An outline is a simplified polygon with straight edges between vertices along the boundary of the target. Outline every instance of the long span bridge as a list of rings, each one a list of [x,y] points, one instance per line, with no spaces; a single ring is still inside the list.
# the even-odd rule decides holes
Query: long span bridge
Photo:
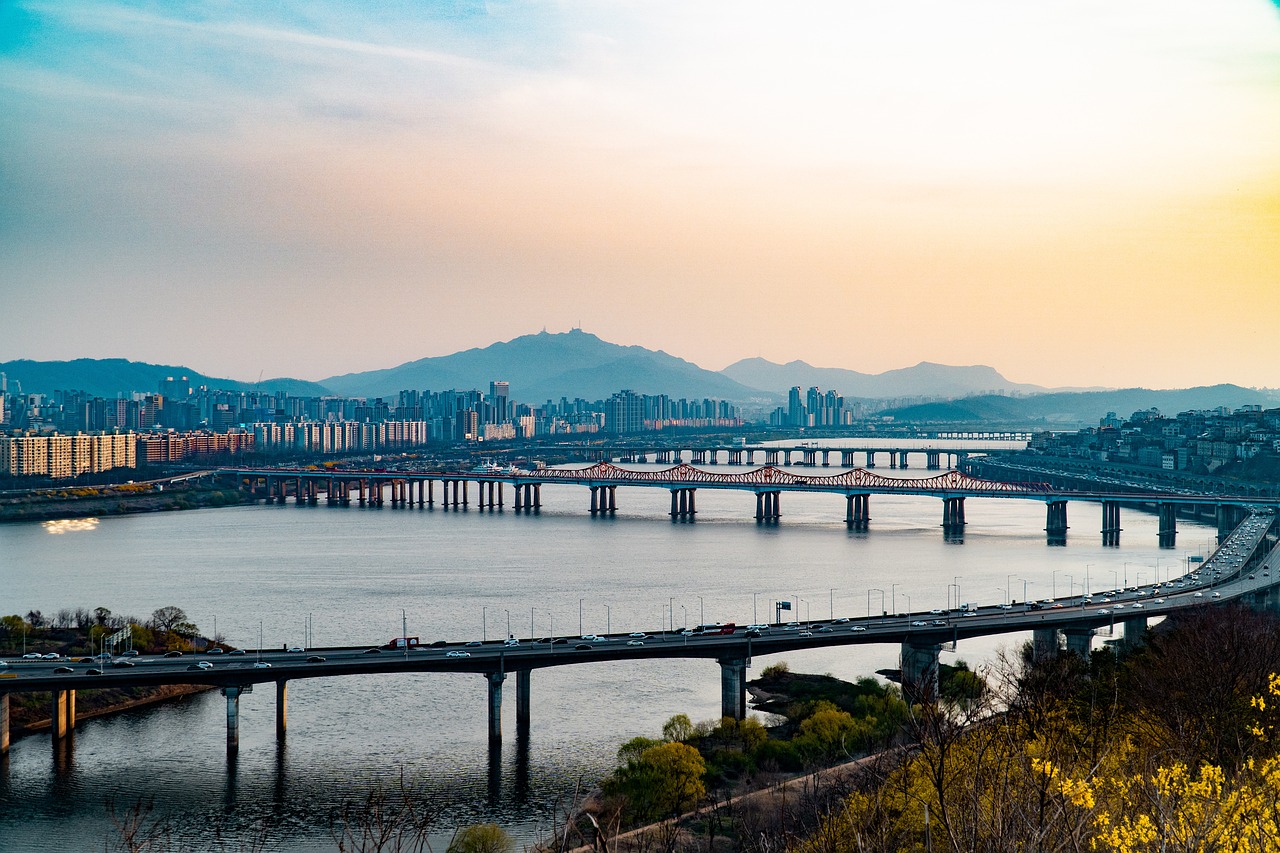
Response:
[[[714,472],[686,463],[659,470],[635,470],[604,461],[585,467],[481,470],[468,472],[376,470],[225,468],[214,473],[235,480],[240,488],[271,503],[317,504],[322,492],[331,506],[383,506],[386,501],[394,508],[435,507],[437,484],[441,487],[439,505],[446,509],[470,509],[472,484],[476,485],[474,507],[483,510],[504,509],[507,486],[513,491],[512,507],[517,513],[540,510],[542,485],[572,485],[586,487],[590,494],[587,510],[592,516],[617,514],[619,486],[669,489],[672,521],[693,521],[697,513],[697,492],[701,489],[745,491],[755,494],[755,521],[774,524],[781,519],[783,492],[838,494],[845,498],[844,521],[848,527],[864,529],[870,524],[870,496],[928,496],[942,500],[942,527],[945,537],[963,537],[966,497],[1035,500],[1046,504],[1046,534],[1049,544],[1065,544],[1068,528],[1068,501],[1100,504],[1102,544],[1119,546],[1121,505],[1149,507],[1159,513],[1159,546],[1175,548],[1178,514],[1212,512],[1221,538],[1239,523],[1249,506],[1280,505],[1275,502],[1260,502],[1256,496],[1200,495],[1103,486],[1095,489],[1075,489],[1041,483],[985,480],[954,470],[928,477],[888,477],[861,467],[828,475],[805,475],[772,466],[737,472]]]
[[[884,608],[884,590],[868,590],[866,616],[852,614],[823,622],[733,626],[701,634],[667,628],[631,634],[472,641],[442,641],[422,646],[394,648],[360,646],[286,651],[251,650],[252,655],[207,654],[68,661],[0,659],[0,755],[9,749],[9,693],[51,692],[52,737],[56,745],[75,728],[75,690],[191,683],[219,687],[227,702],[227,749],[233,755],[239,745],[239,697],[261,683],[275,685],[277,737],[284,737],[287,723],[287,683],[292,679],[376,674],[389,675],[431,672],[464,672],[484,675],[488,690],[488,729],[491,740],[500,740],[503,685],[510,673],[516,675],[516,726],[527,735],[531,717],[531,672],[544,667],[661,658],[711,659],[720,665],[723,716],[741,718],[746,714],[746,670],[754,656],[827,646],[879,643],[899,643],[903,687],[914,698],[925,700],[937,695],[938,656],[944,645],[979,636],[1031,631],[1037,651],[1050,654],[1061,649],[1087,655],[1095,634],[1122,626],[1124,643],[1137,643],[1151,618],[1167,616],[1187,608],[1238,601],[1260,608],[1280,608],[1280,558],[1274,511],[1251,511],[1197,570],[1177,580],[1043,602],[996,602],[964,610],[892,613]],[[881,593],[874,612],[872,592]]]

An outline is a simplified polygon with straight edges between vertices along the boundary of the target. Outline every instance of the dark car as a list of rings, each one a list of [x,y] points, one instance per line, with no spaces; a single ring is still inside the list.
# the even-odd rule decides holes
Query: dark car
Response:
[[[553,645],[560,645],[567,644],[568,642],[567,638],[558,638],[552,641]]]
[[[103,675],[103,670],[96,668],[91,668],[86,671],[86,675],[94,676],[95,675]]]
[[[220,647],[210,647],[205,650],[205,654],[212,655],[219,654],[223,654],[224,650]]]
[[[325,662],[326,658],[322,656],[318,655],[310,655],[306,660],[306,662],[311,663],[318,663]]]
[[[447,641],[443,640],[438,640],[431,643],[429,646],[435,648],[444,647],[447,645]]]
[[[53,672],[59,674],[71,673],[75,671],[71,667],[67,666],[59,666],[54,669]]]
[[[365,650],[362,654],[381,654],[381,649],[374,647],[372,647]]]
[[[591,650],[592,648],[591,644],[587,643],[579,643],[574,646],[575,650]]]
[[[745,636],[749,638],[756,638],[762,636],[761,632],[758,630],[750,630],[745,632]]]
[[[127,657],[137,657],[140,653],[136,650],[130,649],[123,652],[120,656]]]
[[[136,665],[132,661],[121,659],[119,659],[112,662],[110,666],[117,667],[132,667]]]
[[[183,654],[183,652],[176,650],[165,652],[164,657],[169,658],[181,657]]]

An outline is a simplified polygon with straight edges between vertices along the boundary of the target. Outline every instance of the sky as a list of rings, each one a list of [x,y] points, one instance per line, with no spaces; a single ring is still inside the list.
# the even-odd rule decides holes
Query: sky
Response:
[[[320,378],[459,351],[537,331],[582,328],[613,342],[661,349],[715,370],[746,356],[876,372],[927,362],[992,365],[1012,380],[1051,386],[1180,387],[1221,382],[1280,388],[1280,7],[1264,0],[852,0],[786,3],[609,0],[486,2],[0,0],[0,360],[114,357],[184,365],[211,376]]]

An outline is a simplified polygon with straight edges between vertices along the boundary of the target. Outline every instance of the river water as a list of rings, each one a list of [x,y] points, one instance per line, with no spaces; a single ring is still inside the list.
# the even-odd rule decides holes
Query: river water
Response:
[[[617,517],[592,519],[583,487],[546,486],[540,513],[278,505],[107,518],[94,523],[0,525],[0,614],[99,606],[144,619],[162,605],[181,606],[206,635],[216,629],[231,644],[254,647],[261,627],[265,646],[303,644],[309,619],[313,646],[382,643],[401,633],[402,611],[411,636],[461,639],[513,634],[575,634],[582,631],[656,630],[674,610],[674,622],[771,620],[776,599],[795,600],[800,619],[879,612],[884,589],[886,607],[928,609],[957,600],[989,602],[1011,597],[1064,595],[1089,579],[1094,589],[1183,571],[1187,554],[1205,553],[1214,529],[1180,520],[1179,548],[1159,550],[1155,517],[1125,510],[1121,548],[1102,548],[1098,507],[1072,503],[1067,547],[1046,546],[1042,502],[969,499],[964,543],[944,541],[938,499],[872,496],[870,530],[846,531],[840,496],[783,494],[781,524],[757,526],[751,493],[699,490],[697,523],[671,523],[666,490],[619,487]],[[516,743],[513,700],[504,709],[504,742],[491,752],[485,729],[485,681],[478,675],[367,676],[291,681],[287,743],[276,745],[273,690],[263,688],[242,698],[240,756],[229,765],[225,752],[225,699],[214,693],[79,725],[70,755],[56,761],[47,735],[19,739],[0,769],[0,851],[93,851],[115,837],[107,802],[121,809],[147,796],[172,823],[175,841],[192,849],[246,850],[260,839],[270,851],[333,851],[328,818],[344,801],[361,800],[373,785],[394,786],[402,776],[439,812],[440,850],[454,826],[495,821],[526,842],[548,831],[556,801],[609,772],[618,744],[636,735],[657,736],[664,720],[679,712],[699,721],[719,716],[719,672],[715,662],[671,660],[573,666],[534,671],[531,736]],[[793,669],[854,678],[897,665],[897,646],[870,645],[781,655]],[[1026,637],[1012,635],[965,642],[942,658],[982,664]],[[935,474],[914,467],[899,476]],[[754,671],[775,659],[759,657]]]

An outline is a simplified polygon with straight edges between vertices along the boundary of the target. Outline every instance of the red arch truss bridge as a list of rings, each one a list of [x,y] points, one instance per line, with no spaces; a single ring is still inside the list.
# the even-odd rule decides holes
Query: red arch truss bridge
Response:
[[[591,486],[630,485],[675,488],[713,488],[757,491],[804,491],[834,493],[862,493],[923,495],[953,497],[1043,497],[1060,492],[1043,483],[1010,483],[984,480],[954,471],[927,478],[903,478],[887,477],[859,468],[828,476],[805,476],[769,466],[738,473],[714,473],[686,464],[656,471],[635,471],[602,462],[583,468],[551,468],[514,475],[517,482],[564,482]]]

